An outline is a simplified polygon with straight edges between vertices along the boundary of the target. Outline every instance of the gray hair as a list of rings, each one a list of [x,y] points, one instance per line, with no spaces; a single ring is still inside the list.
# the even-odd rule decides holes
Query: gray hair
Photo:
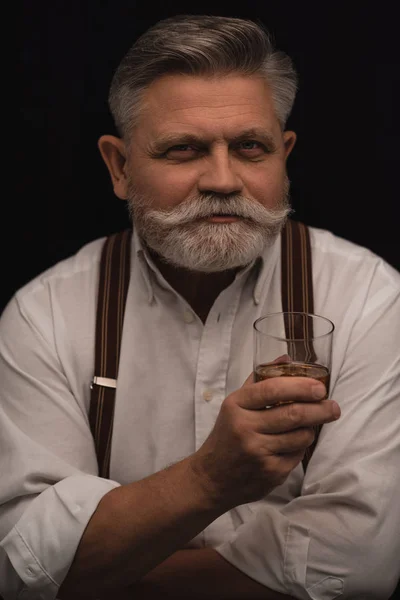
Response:
[[[138,38],[122,60],[117,69],[112,80],[109,95],[109,106],[118,131],[128,144],[132,130],[136,124],[143,105],[143,95],[148,86],[156,79],[166,74],[177,73],[198,76],[227,75],[233,73],[264,76],[269,84],[277,118],[283,132],[292,109],[298,86],[298,77],[290,57],[283,52],[274,48],[271,36],[262,25],[250,20],[218,16],[188,15],[179,15],[159,21]]]

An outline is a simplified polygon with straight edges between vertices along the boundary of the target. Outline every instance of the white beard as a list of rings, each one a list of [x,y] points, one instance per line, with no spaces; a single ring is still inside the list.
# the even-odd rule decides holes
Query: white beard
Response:
[[[274,210],[266,208],[258,202],[239,195],[223,197],[216,195],[204,195],[200,194],[188,199],[172,209],[160,210],[149,208],[152,204],[149,200],[137,194],[132,183],[129,189],[129,210],[139,235],[148,246],[169,263],[192,271],[209,272],[217,272],[245,266],[261,255],[265,248],[273,243],[282,229],[290,212],[289,195],[290,182],[286,176],[282,197]],[[211,216],[228,215],[243,217],[237,222],[216,224],[200,220]]]

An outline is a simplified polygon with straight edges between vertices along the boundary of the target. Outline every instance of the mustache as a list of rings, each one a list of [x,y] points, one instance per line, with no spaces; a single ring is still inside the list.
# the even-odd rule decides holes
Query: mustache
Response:
[[[162,227],[180,226],[192,223],[197,220],[207,218],[218,215],[225,215],[234,216],[251,221],[255,224],[262,226],[270,226],[281,221],[292,211],[287,197],[283,198],[279,205],[273,209],[269,209],[258,202],[249,199],[241,195],[226,197],[210,194],[197,194],[171,209],[149,209],[147,202],[146,216],[151,219],[158,222]],[[134,201],[137,207],[138,198],[136,197]]]

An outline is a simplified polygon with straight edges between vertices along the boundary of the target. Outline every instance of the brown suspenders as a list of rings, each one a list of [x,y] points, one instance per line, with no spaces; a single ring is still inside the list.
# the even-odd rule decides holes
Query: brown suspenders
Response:
[[[95,373],[91,387],[91,396],[89,420],[97,454],[100,477],[109,478],[109,469],[116,386],[125,304],[129,282],[131,229],[128,229],[108,237],[104,245],[101,260],[96,330]],[[281,261],[282,277],[282,305],[284,311],[313,312],[313,292],[312,285],[311,252],[308,228],[303,224],[289,219],[282,233]],[[313,446],[309,448],[303,460],[304,471],[306,469],[319,433],[318,429]]]
[[[309,231],[306,225],[289,219],[282,232],[281,241],[281,289],[282,311],[314,313],[312,270],[312,258]],[[302,463],[305,472],[319,437],[321,426],[314,426],[315,435],[314,442],[306,450]],[[288,325],[286,334],[295,334],[295,338],[300,339],[304,333],[302,328],[298,331]],[[311,342],[308,350],[303,358],[306,361],[315,357]]]
[[[130,248],[131,230],[128,229],[108,237],[104,245],[101,258],[96,328],[95,361],[95,374],[91,386],[91,398],[89,414],[89,423],[94,440],[99,469],[99,476],[109,479],[109,470],[116,386],[125,306],[130,274]]]

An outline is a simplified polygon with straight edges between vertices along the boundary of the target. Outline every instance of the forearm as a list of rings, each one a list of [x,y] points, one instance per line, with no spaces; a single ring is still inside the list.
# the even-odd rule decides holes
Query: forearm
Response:
[[[71,568],[59,591],[58,598],[96,598],[109,591],[117,591],[125,589],[138,580],[200,532],[221,513],[211,504],[186,459],[166,469],[140,481],[117,488],[106,494],[100,502],[82,537]]]
[[[249,577],[232,565],[211,548],[196,550],[182,550],[175,553],[154,569],[139,582],[132,587],[131,598],[137,600],[148,599],[157,600],[166,598],[200,600],[293,600],[292,596],[281,594],[265,587]]]

